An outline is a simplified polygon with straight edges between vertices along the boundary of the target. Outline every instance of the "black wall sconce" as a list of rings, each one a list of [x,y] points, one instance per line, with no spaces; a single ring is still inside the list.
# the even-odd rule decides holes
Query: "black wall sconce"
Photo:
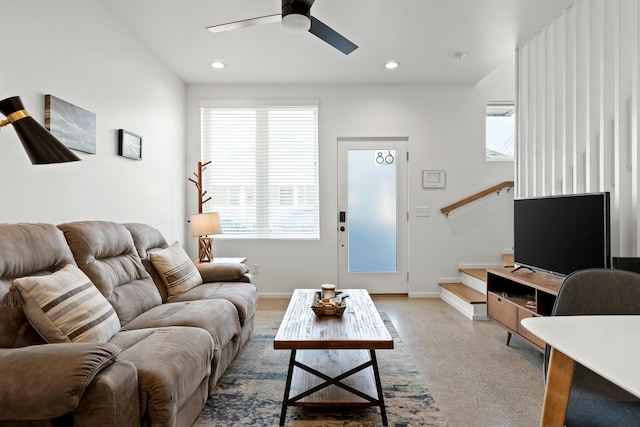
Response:
[[[0,102],[0,111],[7,119],[0,121],[0,127],[12,124],[28,156],[33,164],[43,164],[60,163],[81,160],[74,153],[35,120],[29,114],[24,108],[20,98],[16,96],[5,99]]]

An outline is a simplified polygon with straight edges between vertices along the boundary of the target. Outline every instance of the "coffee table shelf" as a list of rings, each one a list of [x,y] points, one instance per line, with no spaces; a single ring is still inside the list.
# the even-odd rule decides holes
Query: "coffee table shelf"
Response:
[[[322,373],[333,379],[343,373],[340,367],[349,367],[354,368],[370,361],[370,353],[365,350],[307,350],[297,352],[296,360],[307,366],[322,367]],[[371,401],[357,396],[350,392],[335,385],[331,385],[295,402],[295,406],[305,406],[309,407],[320,406],[371,406]],[[375,379],[370,369],[365,369],[351,375],[343,382],[369,396],[375,396],[377,392]],[[323,383],[324,379],[298,368],[293,374],[290,396],[296,396]]]

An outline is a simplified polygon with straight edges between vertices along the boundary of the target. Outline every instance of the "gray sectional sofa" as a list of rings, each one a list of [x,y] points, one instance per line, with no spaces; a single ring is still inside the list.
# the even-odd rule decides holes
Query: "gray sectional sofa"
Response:
[[[0,425],[151,426],[190,426],[203,408],[209,392],[252,333],[258,295],[247,267],[243,264],[192,263],[178,243],[168,244],[158,229],[145,224],[124,224],[102,221],[80,221],[64,224],[0,224]]]

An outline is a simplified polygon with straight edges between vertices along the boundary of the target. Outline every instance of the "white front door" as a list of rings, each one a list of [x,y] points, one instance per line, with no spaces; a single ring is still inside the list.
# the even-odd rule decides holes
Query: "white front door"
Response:
[[[408,242],[407,161],[407,138],[338,138],[338,230],[339,288],[363,288],[372,293],[408,293],[408,259],[407,254]]]

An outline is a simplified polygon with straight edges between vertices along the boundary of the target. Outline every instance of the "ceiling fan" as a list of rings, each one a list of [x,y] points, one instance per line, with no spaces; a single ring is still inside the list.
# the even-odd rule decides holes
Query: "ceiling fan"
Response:
[[[359,47],[355,44],[310,14],[310,10],[315,0],[282,0],[282,10],[281,14],[276,14],[207,27],[208,30],[214,33],[227,31],[252,26],[277,22],[281,21],[283,26],[287,29],[293,32],[301,32],[308,31],[345,54],[349,54]]]

